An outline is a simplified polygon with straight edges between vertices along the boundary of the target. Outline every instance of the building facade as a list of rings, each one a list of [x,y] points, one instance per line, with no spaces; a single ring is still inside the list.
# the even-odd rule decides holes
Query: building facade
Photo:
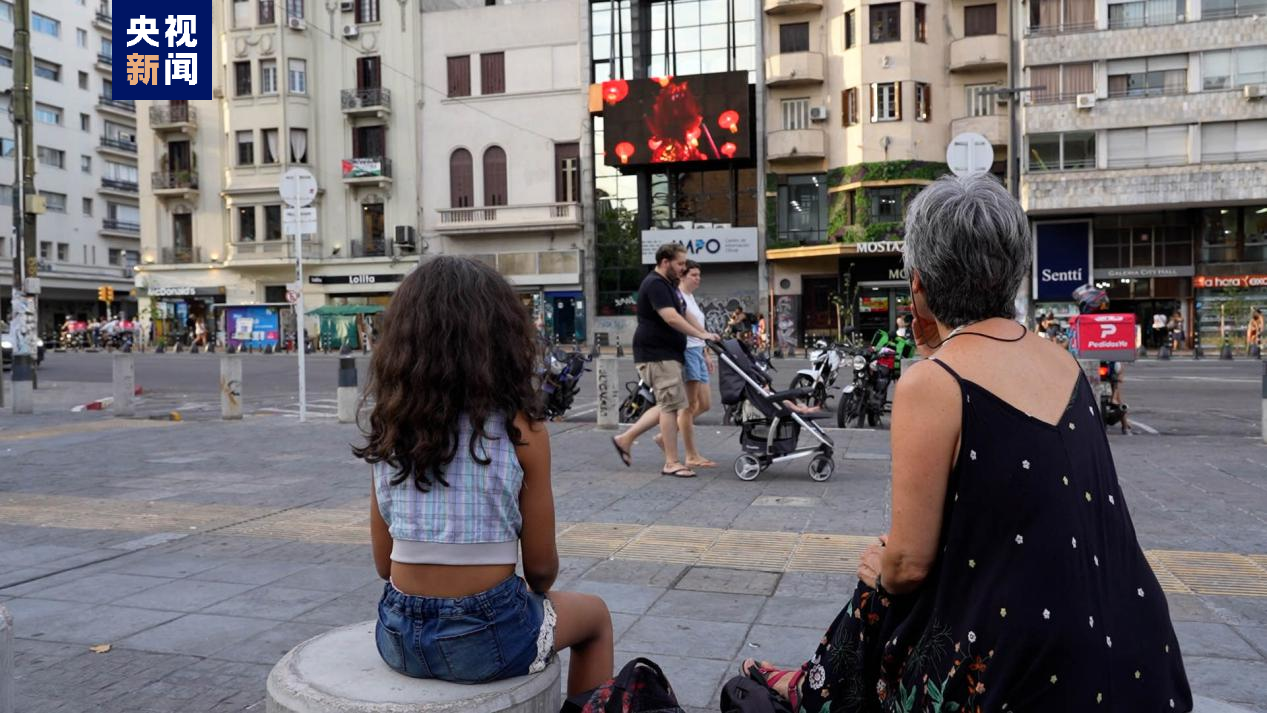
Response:
[[[1251,308],[1267,306],[1267,99],[1267,5],[1257,0],[1170,0],[1119,2],[1112,0],[1040,0],[1029,4],[1022,54],[1026,84],[1046,88],[1031,94],[1023,110],[1026,161],[1022,185],[1023,204],[1035,224],[1038,246],[1035,279],[1040,312],[1070,313],[1067,277],[1080,270],[1110,294],[1114,311],[1135,312],[1149,347],[1160,344],[1162,330],[1152,331],[1154,315],[1181,314],[1186,330],[1209,350],[1226,340],[1241,348]]]
[[[994,146],[996,174],[1004,174],[1009,133],[1007,95],[990,92],[1006,85],[1009,59],[1009,3],[974,0],[935,0],[928,2],[859,3],[854,0],[764,0],[764,21],[767,148],[769,177],[766,185],[768,259],[779,343],[785,348],[802,344],[807,338],[835,336],[842,325],[854,325],[868,332],[893,329],[898,315],[909,312],[909,288],[901,267],[901,222],[908,202],[922,186],[946,172],[946,150],[951,137],[968,131],[982,135]]]
[[[92,319],[110,313],[135,314],[134,299],[130,296],[133,268],[140,259],[137,152],[134,105],[111,99],[111,6],[87,1],[58,3],[56,8],[39,4],[32,10],[30,39],[33,57],[34,145],[22,151],[36,156],[36,190],[43,198],[45,212],[37,217],[37,262],[41,288],[39,299],[40,336],[52,336],[66,319]],[[0,320],[8,316],[14,256],[17,251],[13,227],[13,190],[16,166],[15,128],[8,112],[10,99],[6,96],[0,126],[0,299]],[[13,86],[13,47],[0,47],[0,87]],[[13,36],[14,6],[0,1],[0,35]],[[97,302],[98,287],[107,285],[117,290],[113,305]]]

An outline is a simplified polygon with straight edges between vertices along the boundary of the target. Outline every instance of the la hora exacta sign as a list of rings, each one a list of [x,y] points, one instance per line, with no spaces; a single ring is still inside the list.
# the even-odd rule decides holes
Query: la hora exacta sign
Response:
[[[188,3],[176,3],[160,0],[116,0],[113,4],[112,81],[112,100],[203,100],[212,98],[213,61],[212,0],[198,0]]]

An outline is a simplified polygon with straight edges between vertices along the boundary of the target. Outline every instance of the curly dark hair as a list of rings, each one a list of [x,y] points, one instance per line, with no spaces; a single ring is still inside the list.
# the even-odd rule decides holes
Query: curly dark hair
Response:
[[[396,469],[393,486],[411,477],[418,490],[429,491],[435,481],[447,486],[442,473],[459,451],[459,418],[465,414],[473,428],[468,450],[475,461],[486,465],[490,460],[477,454],[477,441],[490,438],[484,430],[489,416],[503,416],[507,434],[513,443],[520,444],[522,434],[513,421],[520,412],[532,420],[544,419],[536,381],[539,348],[535,326],[516,293],[502,276],[486,264],[469,258],[441,256],[426,261],[404,279],[385,313],[380,337],[375,342],[365,399],[374,398],[365,445],[353,448],[354,455],[372,464],[383,462]]]

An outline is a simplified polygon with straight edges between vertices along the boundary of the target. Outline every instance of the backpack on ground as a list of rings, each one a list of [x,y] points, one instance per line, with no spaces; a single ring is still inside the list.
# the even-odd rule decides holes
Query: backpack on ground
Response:
[[[666,677],[658,665],[646,658],[635,658],[626,664],[617,675],[596,689],[570,698],[564,703],[560,713],[684,713],[678,702]]]
[[[723,686],[721,694],[720,709],[722,713],[793,713],[787,700],[777,694],[765,683],[746,676],[739,675],[731,678]]]

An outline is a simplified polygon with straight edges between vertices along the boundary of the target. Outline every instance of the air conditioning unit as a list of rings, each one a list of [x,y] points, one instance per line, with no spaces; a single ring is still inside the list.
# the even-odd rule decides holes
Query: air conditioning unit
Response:
[[[356,38],[359,34],[359,29],[357,25],[353,24],[349,24],[344,26],[343,25],[342,34],[344,38]]]
[[[304,30],[306,26],[305,20],[303,18],[295,17],[289,17],[287,24],[290,29],[295,30]]]
[[[416,247],[417,239],[416,229],[413,226],[399,225],[395,227],[395,235],[394,240],[395,244],[402,247],[412,248]]]
[[[1081,110],[1090,109],[1094,107],[1096,103],[1096,96],[1092,93],[1086,93],[1076,95],[1076,107]]]
[[[820,122],[828,120],[828,111],[827,107],[819,106],[809,108],[809,118],[811,121]]]
[[[355,8],[355,0],[342,0],[340,4],[340,10],[343,12],[353,12]]]
[[[1255,100],[1267,97],[1267,85],[1257,84],[1250,84],[1243,87],[1243,97],[1248,100]]]

